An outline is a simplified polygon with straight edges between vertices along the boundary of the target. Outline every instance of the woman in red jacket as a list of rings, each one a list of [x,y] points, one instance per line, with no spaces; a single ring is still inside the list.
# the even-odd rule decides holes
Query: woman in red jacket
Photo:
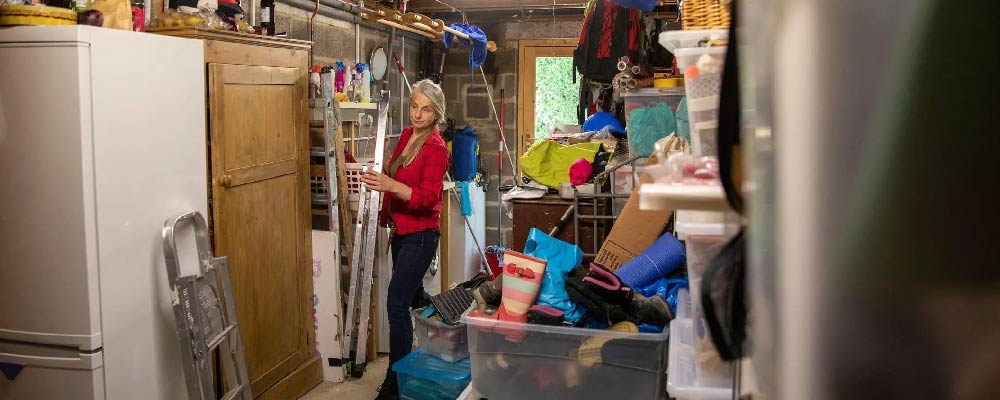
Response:
[[[394,226],[391,249],[394,268],[388,289],[387,307],[390,330],[390,365],[376,399],[398,399],[398,385],[392,365],[411,352],[413,337],[413,328],[409,310],[430,303],[422,284],[423,278],[435,255],[440,235],[440,213],[442,205],[443,181],[449,162],[449,155],[446,145],[437,128],[445,119],[445,100],[441,87],[427,79],[413,84],[409,112],[411,126],[404,130],[388,164],[387,174],[368,172],[361,178],[368,188],[385,193],[381,220]]]

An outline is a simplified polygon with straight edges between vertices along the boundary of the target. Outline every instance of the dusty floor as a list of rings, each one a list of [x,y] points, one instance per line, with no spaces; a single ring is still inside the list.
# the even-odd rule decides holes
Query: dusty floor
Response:
[[[323,382],[299,399],[302,400],[371,400],[375,398],[378,387],[383,381],[388,363],[388,356],[381,356],[376,360],[368,364],[365,375],[360,379],[350,380],[340,383]]]

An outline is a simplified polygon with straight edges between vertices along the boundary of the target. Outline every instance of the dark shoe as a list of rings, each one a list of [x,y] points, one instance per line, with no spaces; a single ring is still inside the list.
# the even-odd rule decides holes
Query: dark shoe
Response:
[[[650,324],[660,326],[664,326],[671,321],[674,317],[666,300],[658,296],[654,296],[647,298],[640,294],[636,293],[631,303],[625,309],[626,312],[635,317],[635,322],[639,324]]]
[[[601,265],[594,263],[590,263],[589,270],[586,276],[582,279],[585,285],[597,295],[601,297],[605,302],[615,305],[623,306],[631,302],[634,292],[629,286],[621,281],[618,277]]]
[[[395,381],[385,380],[383,384],[379,386],[377,396],[374,400],[399,400],[398,383]]]
[[[564,313],[560,310],[553,307],[541,305],[534,305],[529,308],[527,322],[533,324],[555,326],[562,326],[564,318]]]
[[[626,313],[621,305],[627,299],[631,299],[632,290],[615,279],[610,279],[601,272],[593,273],[595,268],[599,270],[604,269],[594,264],[588,266],[581,266],[571,272],[565,281],[566,290],[571,300],[587,309],[593,318],[611,325],[624,321],[633,321],[633,318]]]
[[[420,292],[422,293],[418,293],[411,302],[411,308],[417,310],[422,309],[432,304],[430,298],[429,294],[423,291]]]
[[[503,275],[499,275],[495,280],[484,283],[472,291],[473,296],[477,303],[477,309],[482,313],[486,313],[487,309],[494,309],[498,308],[501,302],[502,294],[502,279]]]

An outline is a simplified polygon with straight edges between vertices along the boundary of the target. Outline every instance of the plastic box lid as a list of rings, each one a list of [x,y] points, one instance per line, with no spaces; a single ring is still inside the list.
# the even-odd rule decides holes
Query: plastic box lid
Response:
[[[683,97],[685,94],[685,87],[676,87],[674,88],[645,88],[634,91],[621,93],[622,98],[639,97],[652,97],[675,96]]]
[[[424,379],[438,381],[446,381],[456,383],[470,380],[472,375],[469,357],[454,363],[447,362],[419,350],[415,350],[408,355],[394,364],[392,368],[395,372]]]
[[[676,215],[675,228],[678,238],[684,240],[690,236],[728,236],[738,230],[739,216],[732,213],[707,211],[678,210]]]
[[[674,30],[672,31],[666,31],[659,34],[658,41],[662,46],[672,53],[677,49],[698,47],[700,41],[711,39],[721,39],[728,38],[728,30]]]

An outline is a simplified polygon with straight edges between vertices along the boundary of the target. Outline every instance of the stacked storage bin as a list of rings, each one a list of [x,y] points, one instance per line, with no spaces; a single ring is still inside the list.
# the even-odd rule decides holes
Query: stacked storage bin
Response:
[[[728,399],[732,386],[732,364],[722,360],[711,341],[701,304],[701,290],[702,278],[708,265],[726,243],[738,230],[738,215],[732,213],[680,210],[677,214],[676,230],[678,237],[685,241],[690,295],[678,301],[678,318],[671,322],[670,362],[668,384],[668,392],[677,399]]]
[[[455,399],[470,384],[471,378],[467,329],[465,324],[452,325],[444,323],[436,316],[426,317],[422,315],[423,310],[411,310],[411,315],[414,321],[414,334],[419,347],[394,365],[392,370],[398,373],[400,398],[414,400],[434,400]]]
[[[414,327],[419,349],[429,355],[439,358],[444,361],[454,363],[469,357],[467,338],[467,332],[465,324],[451,325],[442,322],[437,318],[424,318],[416,309],[410,312],[415,322]]]
[[[706,47],[716,41],[727,39],[727,30],[704,30],[702,31],[668,31],[661,34],[659,42],[675,55],[678,67],[685,79],[686,104],[689,116],[689,127],[691,138],[692,152],[696,155],[717,156],[716,140],[718,121],[719,98],[723,66],[726,50],[725,46]]]
[[[450,363],[416,349],[411,353],[393,365],[393,369],[398,375],[400,399],[411,400],[452,400],[457,398],[469,384],[471,380],[470,362],[467,358],[459,362]]]
[[[628,138],[628,145],[631,156],[647,156],[652,154],[655,142],[671,133],[678,132],[678,119],[676,115],[681,101],[685,95],[685,88],[648,88],[632,92],[622,93]],[[673,121],[674,132],[662,128],[671,126],[670,121]]]

